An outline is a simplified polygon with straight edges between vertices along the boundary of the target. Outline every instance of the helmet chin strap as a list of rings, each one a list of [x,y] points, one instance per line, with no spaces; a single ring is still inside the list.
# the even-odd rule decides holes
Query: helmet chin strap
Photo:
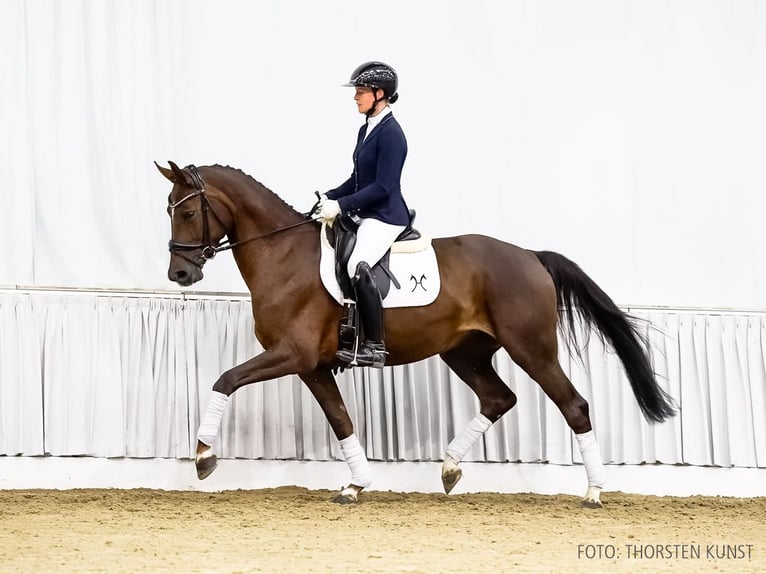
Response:
[[[377,109],[377,106],[379,102],[385,100],[385,94],[384,92],[384,96],[380,98],[376,97],[369,110],[365,113],[367,120],[369,120],[374,114]],[[377,89],[374,90],[377,92]]]

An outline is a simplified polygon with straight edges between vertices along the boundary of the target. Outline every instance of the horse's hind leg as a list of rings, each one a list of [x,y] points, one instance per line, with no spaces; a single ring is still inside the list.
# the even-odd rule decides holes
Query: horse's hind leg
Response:
[[[504,414],[513,407],[517,400],[515,395],[506,385],[492,367],[491,358],[500,346],[490,336],[478,332],[471,335],[458,346],[442,354],[442,358],[455,373],[474,391],[480,402],[480,411],[459,434],[455,436],[447,447],[442,468],[442,480],[445,491],[448,495],[463,475],[458,465],[470,448],[486,431],[495,422]]]
[[[600,452],[590,420],[588,403],[577,391],[561,367],[557,357],[558,343],[554,322],[550,329],[544,329],[535,336],[518,337],[505,346],[511,357],[532,379],[536,381],[546,394],[557,406],[575,435],[585,467],[589,487],[581,504],[586,507],[593,508],[601,508],[600,493],[605,483],[605,471],[601,458]]]

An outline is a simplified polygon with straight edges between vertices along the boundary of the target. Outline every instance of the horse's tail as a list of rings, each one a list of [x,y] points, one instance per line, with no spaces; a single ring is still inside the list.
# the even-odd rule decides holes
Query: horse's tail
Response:
[[[646,419],[652,422],[661,422],[677,413],[671,397],[658,384],[646,351],[647,341],[636,325],[637,319],[624,313],[600,287],[574,262],[555,252],[542,251],[535,253],[552,278],[556,289],[560,321],[567,322],[570,337],[574,337],[576,325],[576,315],[580,316],[586,329],[596,328],[600,336],[613,346],[624,366],[635,397]]]

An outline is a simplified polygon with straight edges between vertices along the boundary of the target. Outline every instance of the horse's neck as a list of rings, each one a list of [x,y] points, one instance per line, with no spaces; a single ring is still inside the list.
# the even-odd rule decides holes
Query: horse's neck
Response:
[[[233,240],[242,241],[254,236],[269,233],[300,221],[303,216],[294,210],[276,195],[260,183],[246,175],[230,168],[224,168],[216,171],[217,177],[216,185],[224,192],[234,207],[232,227],[230,231]]]
[[[319,232],[314,224],[306,224],[235,248],[234,255],[240,273],[250,293],[254,315],[258,320],[262,310],[282,307],[290,308],[298,294],[304,292],[316,293],[321,287],[318,274],[320,253]]]
[[[319,260],[319,235],[314,225],[309,224],[290,229],[286,229],[304,220],[304,216],[293,209],[273,193],[251,178],[230,174],[227,178],[222,178],[217,183],[235,207],[230,235],[231,243],[244,242],[241,246],[235,247],[234,255],[241,274],[256,304],[258,299],[265,296],[273,299],[275,291],[284,291],[294,276],[294,266],[305,261],[304,257]]]
[[[269,193],[249,196],[245,193],[239,205],[234,223],[237,235],[254,230],[259,233],[266,233],[273,232],[300,221],[302,216],[290,208],[274,195]],[[244,235],[237,240],[245,239]]]

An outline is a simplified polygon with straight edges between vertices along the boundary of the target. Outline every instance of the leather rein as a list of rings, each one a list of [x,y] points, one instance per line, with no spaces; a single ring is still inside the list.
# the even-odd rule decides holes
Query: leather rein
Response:
[[[204,181],[196,166],[188,165],[183,170],[191,176],[195,190],[174,203],[168,198],[168,207],[173,210],[187,201],[195,197],[200,197],[203,220],[203,235],[200,243],[184,243],[176,241],[171,237],[168,246],[170,252],[201,268],[207,260],[213,259],[218,252],[230,250],[240,245],[267,237],[315,221],[315,219],[310,217],[316,209],[316,204],[310,212],[301,214],[308,218],[303,221],[253,237],[232,243],[229,239],[223,239],[215,245],[210,241],[210,228],[208,215],[210,211],[223,229],[225,227],[206,194]],[[200,250],[202,260],[194,259],[184,254],[186,252]]]

